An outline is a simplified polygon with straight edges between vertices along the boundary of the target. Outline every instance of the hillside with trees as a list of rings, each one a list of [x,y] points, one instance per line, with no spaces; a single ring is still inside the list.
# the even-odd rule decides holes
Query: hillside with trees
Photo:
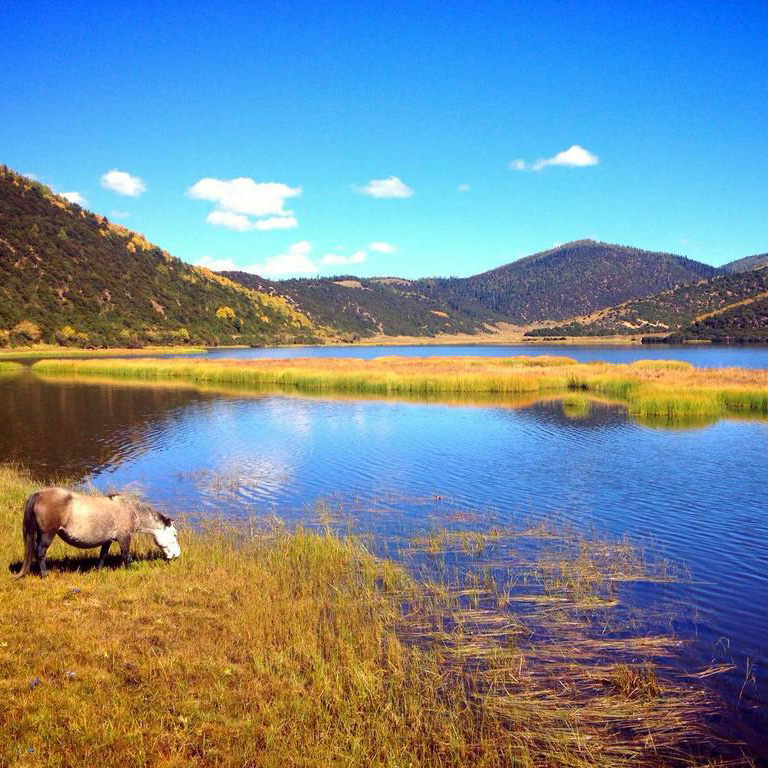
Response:
[[[0,165],[0,345],[19,345],[43,342],[77,346],[141,346],[147,344],[257,344],[315,340],[318,335],[308,318],[282,299],[244,287],[206,269],[189,266],[139,235],[54,194],[49,188]]]
[[[719,269],[676,255],[586,240],[573,242],[523,258],[493,270],[464,279],[440,279],[421,282],[421,290],[428,296],[440,296],[444,302],[463,306],[470,311],[482,307],[512,323],[523,325],[550,320],[558,320],[591,313],[627,300],[640,298],[716,275]]]
[[[724,265],[723,270],[730,273],[734,273],[748,271],[768,267],[768,253],[763,253],[750,256],[733,261]]]
[[[768,270],[762,269],[719,276],[641,299],[628,302],[596,312],[586,318],[577,318],[567,323],[529,331],[527,336],[605,336],[620,334],[666,334],[679,331],[711,315],[768,295]]]
[[[468,278],[435,278],[409,281],[395,278],[366,279],[343,277],[302,280],[267,281],[259,277],[238,272],[224,274],[247,286],[284,296],[316,322],[362,337],[376,334],[430,336],[439,333],[480,332],[488,325],[501,321],[519,325],[566,318],[604,308],[621,301],[692,283],[719,273],[716,268],[678,256],[585,240],[567,244]]]
[[[437,334],[474,333],[484,330],[485,323],[501,317],[484,308],[474,313],[445,300],[439,295],[425,295],[420,289],[420,282],[394,278],[359,278],[351,276],[328,278],[270,281],[253,274],[241,272],[222,272],[224,276],[252,289],[284,297],[316,324],[335,329],[343,339],[350,341],[379,334],[431,337]]]

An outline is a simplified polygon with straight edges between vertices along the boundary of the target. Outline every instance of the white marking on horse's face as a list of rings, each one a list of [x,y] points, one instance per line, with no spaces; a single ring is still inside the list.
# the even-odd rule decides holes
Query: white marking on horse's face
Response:
[[[163,552],[167,560],[170,560],[180,557],[181,551],[178,541],[177,530],[172,522],[171,524],[162,528],[153,531],[153,535],[156,543]]]

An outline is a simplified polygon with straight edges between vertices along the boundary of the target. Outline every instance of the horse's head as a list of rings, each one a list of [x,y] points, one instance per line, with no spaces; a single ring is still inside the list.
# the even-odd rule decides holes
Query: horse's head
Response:
[[[166,559],[170,560],[180,557],[181,551],[178,541],[178,533],[172,519],[149,507],[150,515],[153,523],[149,530],[158,546],[163,552]]]

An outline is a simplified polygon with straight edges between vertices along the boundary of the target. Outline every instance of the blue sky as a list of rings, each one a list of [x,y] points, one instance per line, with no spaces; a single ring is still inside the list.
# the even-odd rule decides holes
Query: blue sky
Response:
[[[675,252],[715,264],[768,249],[768,7],[765,1],[708,3],[536,2],[341,2],[179,3],[35,2],[7,0],[0,9],[4,41],[0,55],[0,162],[86,200],[88,208],[116,219],[187,261],[248,268],[267,274],[469,275],[568,240],[585,237]]]

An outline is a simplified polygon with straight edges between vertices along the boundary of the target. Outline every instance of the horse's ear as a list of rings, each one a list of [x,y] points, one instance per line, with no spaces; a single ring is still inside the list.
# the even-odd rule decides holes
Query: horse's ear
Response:
[[[159,512],[158,511],[158,516],[165,526],[170,526],[173,522],[171,518]]]
[[[111,500],[112,500],[120,496],[120,493],[114,492],[115,493],[111,493],[107,494],[107,498]]]

